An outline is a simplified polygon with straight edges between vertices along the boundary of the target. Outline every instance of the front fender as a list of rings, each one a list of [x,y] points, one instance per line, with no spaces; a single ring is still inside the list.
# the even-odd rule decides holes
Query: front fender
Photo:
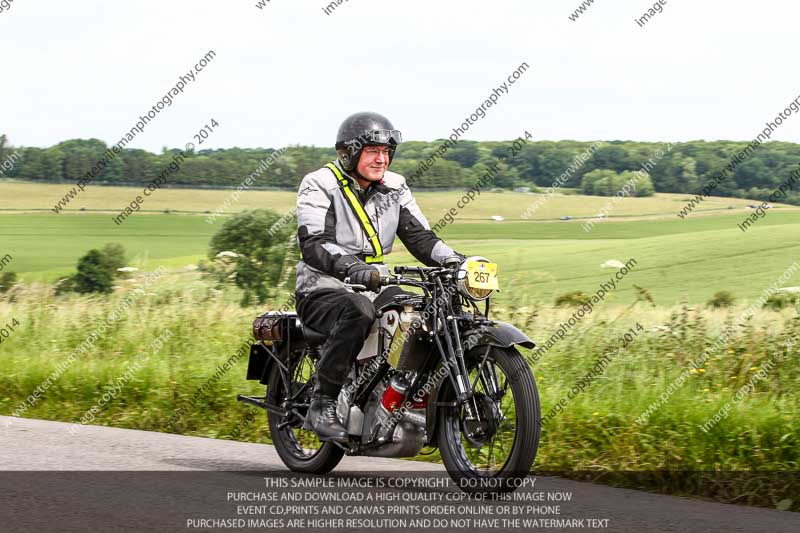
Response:
[[[532,350],[536,345],[527,335],[517,328],[512,325],[500,322],[496,322],[491,326],[483,326],[464,332],[465,339],[464,344],[465,352],[476,346],[485,345],[489,345],[507,348],[515,345],[519,345]]]

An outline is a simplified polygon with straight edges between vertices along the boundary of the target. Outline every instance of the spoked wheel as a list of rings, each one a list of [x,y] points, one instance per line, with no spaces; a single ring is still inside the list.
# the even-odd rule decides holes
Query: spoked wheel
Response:
[[[483,347],[474,348],[467,360],[474,396],[470,401],[471,410],[465,406],[441,408],[438,426],[438,441],[443,461],[448,472],[460,488],[468,492],[506,492],[514,490],[529,473],[538,449],[540,430],[540,403],[534,378],[523,356],[515,348]]]
[[[290,387],[286,385],[283,374],[276,367],[269,379],[267,393],[267,401],[288,410],[286,417],[269,412],[268,417],[271,437],[277,452],[286,466],[292,471],[319,474],[329,473],[343,458],[344,450],[331,442],[324,443],[320,441],[313,430],[302,428],[311,400],[314,382],[315,360],[311,353],[305,351],[294,358],[295,362],[287,374],[291,377]]]

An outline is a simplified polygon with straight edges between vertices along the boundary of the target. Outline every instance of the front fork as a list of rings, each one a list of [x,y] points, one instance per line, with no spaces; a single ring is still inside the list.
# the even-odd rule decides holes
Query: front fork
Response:
[[[435,341],[444,366],[448,371],[448,376],[456,393],[456,406],[464,404],[466,412],[466,419],[471,420],[477,420],[479,411],[474,396],[474,384],[469,382],[469,375],[464,358],[464,353],[456,317],[444,314],[441,310],[436,314],[435,321],[436,327],[431,333]],[[444,289],[440,280],[437,280],[443,293]],[[440,337],[445,337],[444,345]]]

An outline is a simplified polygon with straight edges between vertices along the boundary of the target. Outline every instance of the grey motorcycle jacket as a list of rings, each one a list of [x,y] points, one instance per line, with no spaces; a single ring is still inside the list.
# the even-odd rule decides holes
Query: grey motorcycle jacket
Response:
[[[319,288],[346,288],[343,282],[348,268],[356,262],[375,262],[375,243],[368,238],[364,225],[347,196],[343,184],[331,168],[321,168],[305,176],[300,185],[297,198],[298,242],[302,258],[297,266],[296,289],[297,293],[308,293]],[[402,175],[387,170],[381,182],[373,182],[364,192],[353,177],[346,173],[337,160],[334,164],[356,198],[376,233],[384,256],[390,253],[396,235],[416,259],[427,266],[437,266],[446,258],[456,255],[455,251],[436,236],[417,204]],[[363,293],[371,299],[375,298],[375,293]]]

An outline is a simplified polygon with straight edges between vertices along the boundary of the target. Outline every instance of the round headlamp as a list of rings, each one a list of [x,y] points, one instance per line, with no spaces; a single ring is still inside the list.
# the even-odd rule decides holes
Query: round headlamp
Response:
[[[476,287],[472,284],[468,274],[467,265],[470,261],[477,262],[491,263],[487,258],[479,256],[472,256],[465,259],[459,266],[457,273],[457,285],[460,293],[471,300],[480,301],[487,299],[493,293],[493,289],[488,289]]]

